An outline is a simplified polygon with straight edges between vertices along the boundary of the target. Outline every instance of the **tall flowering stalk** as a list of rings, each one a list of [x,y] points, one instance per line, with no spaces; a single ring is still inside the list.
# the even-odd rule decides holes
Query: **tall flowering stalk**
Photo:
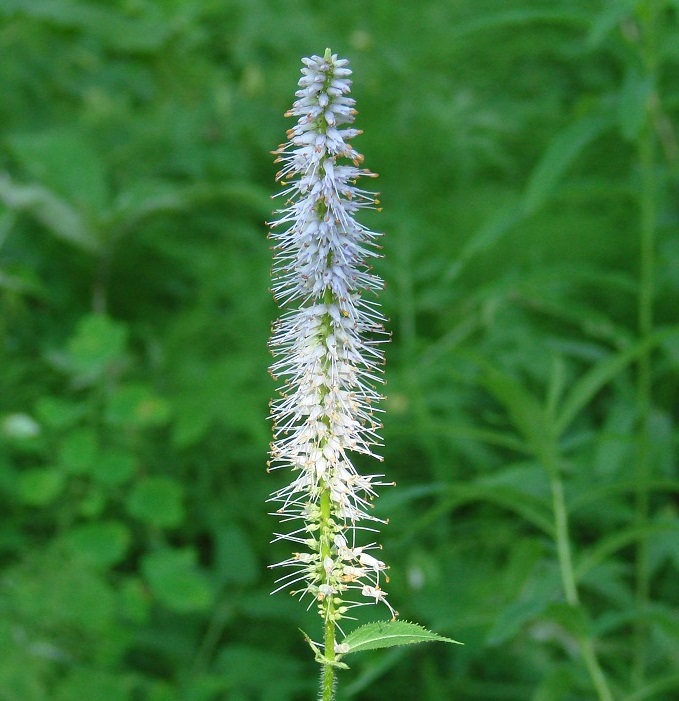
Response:
[[[384,284],[370,269],[370,260],[378,256],[378,235],[354,219],[359,210],[378,206],[374,194],[357,186],[360,179],[377,177],[362,167],[363,157],[349,142],[361,132],[351,127],[356,114],[350,88],[348,62],[326,50],[324,56],[305,57],[295,103],[285,115],[299,118],[296,125],[287,132],[288,141],[274,152],[282,166],[278,176],[286,202],[270,225],[275,254],[272,273],[274,297],[284,311],[274,326],[270,345],[275,361],[271,367],[272,377],[282,380],[279,397],[272,402],[271,413],[274,424],[269,469],[289,468],[295,476],[291,484],[275,492],[269,500],[279,504],[275,512],[285,526],[274,538],[291,542],[296,550],[289,558],[271,567],[289,570],[278,578],[276,591],[288,589],[317,607],[324,623],[324,644],[310,643],[323,667],[320,697],[325,701],[333,698],[335,668],[347,666],[338,661],[351,651],[441,638],[408,623],[380,624],[379,631],[359,629],[337,643],[336,630],[354,607],[383,602],[394,620],[397,615],[382,588],[388,566],[374,555],[380,546],[370,538],[380,520],[369,512],[382,475],[360,475],[353,465],[352,455],[361,454],[380,459],[372,450],[379,442],[380,422],[376,416],[384,357],[381,345],[388,339],[375,295]]]

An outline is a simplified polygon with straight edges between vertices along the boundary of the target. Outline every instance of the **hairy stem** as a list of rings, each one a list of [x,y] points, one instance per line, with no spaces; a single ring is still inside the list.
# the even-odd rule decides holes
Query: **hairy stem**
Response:
[[[321,563],[331,553],[331,535],[332,531],[330,526],[331,508],[330,489],[326,487],[323,491],[320,498],[321,517],[320,538]],[[325,616],[324,621],[324,656],[329,662],[333,662],[335,658],[335,636],[334,603],[331,595],[324,599]],[[331,664],[327,663],[323,665],[321,680],[321,701],[333,701],[335,689],[335,667]]]

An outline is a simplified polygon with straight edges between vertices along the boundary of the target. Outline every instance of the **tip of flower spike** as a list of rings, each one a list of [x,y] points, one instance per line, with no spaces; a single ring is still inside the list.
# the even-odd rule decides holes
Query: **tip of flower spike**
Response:
[[[324,60],[326,61],[330,61],[332,56],[332,53],[330,48],[326,48],[324,56]]]

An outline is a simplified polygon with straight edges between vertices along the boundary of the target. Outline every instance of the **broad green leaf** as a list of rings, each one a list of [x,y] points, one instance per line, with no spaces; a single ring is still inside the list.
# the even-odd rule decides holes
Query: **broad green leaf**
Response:
[[[110,486],[114,486],[123,484],[127,482],[134,476],[137,465],[135,458],[131,453],[120,450],[107,450],[96,458],[92,468],[92,474],[95,479],[103,485]]]
[[[151,476],[135,484],[126,501],[127,511],[133,516],[153,526],[164,528],[171,528],[179,526],[184,519],[183,493],[181,484],[172,478],[163,476]]]
[[[270,197],[255,185],[241,182],[218,185],[204,184],[179,187],[175,185],[159,181],[143,181],[135,183],[134,187],[121,193],[117,199],[111,215],[111,224],[115,226],[118,236],[124,235],[138,227],[145,219],[161,214],[180,212],[205,202],[224,200],[267,217],[270,212]]]
[[[83,135],[74,129],[51,129],[43,132],[11,135],[7,140],[10,150],[28,175],[40,184],[59,194],[84,211],[94,220],[98,219],[108,205],[109,196],[104,164],[100,156]]]
[[[105,412],[106,421],[113,425],[121,425],[140,428],[162,425],[168,421],[170,409],[168,403],[163,399],[154,394],[148,386],[140,384],[125,384],[118,387],[108,400]]]
[[[526,213],[532,213],[538,210],[551,195],[567,170],[584,150],[586,146],[599,136],[611,123],[611,118],[594,115],[582,119],[570,125],[560,132],[552,141],[531,174],[524,197],[523,205]]]
[[[118,586],[119,600],[123,616],[135,624],[142,624],[147,622],[149,617],[150,611],[151,597],[147,587],[143,581],[138,577],[133,575],[128,577]]]
[[[65,474],[56,468],[34,468],[25,470],[19,473],[19,496],[24,503],[33,506],[45,506],[55,501],[63,492],[65,485]]]
[[[76,424],[84,417],[88,410],[87,404],[78,404],[64,398],[46,395],[39,398],[36,403],[35,408],[37,418],[46,426],[53,429],[62,430],[70,428]]]
[[[64,436],[60,443],[58,450],[59,463],[67,473],[81,475],[87,473],[91,470],[96,458],[98,447],[98,440],[94,431],[90,429],[76,429]]]
[[[83,524],[73,527],[66,536],[66,541],[74,553],[96,567],[109,567],[118,563],[125,557],[131,538],[129,530],[121,521],[104,521],[87,524]]]
[[[243,528],[234,523],[225,525],[215,530],[216,548],[215,557],[216,575],[221,582],[238,585],[247,585],[252,584],[256,581],[261,570],[249,537]]]
[[[38,184],[23,185],[15,182],[6,174],[0,173],[0,200],[11,209],[27,212],[57,237],[90,253],[99,253],[101,249],[101,243],[95,231],[85,220],[76,208],[50,189]]]
[[[37,552],[6,573],[6,582],[11,581],[12,587],[5,587],[3,594],[3,605],[21,620],[38,622],[41,630],[52,631],[59,637],[66,629],[80,636],[89,631],[100,636],[105,631],[110,631],[115,619],[115,594],[100,572],[87,565],[82,559],[72,557],[69,548],[53,547],[48,552]]]
[[[115,362],[122,362],[127,344],[128,330],[125,325],[101,314],[89,314],[79,320],[75,333],[68,342],[67,349],[64,359],[65,369],[73,374],[94,380]]]
[[[80,498],[78,505],[78,514],[86,519],[95,519],[102,515],[107,503],[107,492],[102,489],[99,485],[89,484],[86,491]]]
[[[183,613],[195,611],[203,611],[209,608],[213,602],[214,593],[209,581],[196,565],[196,554],[192,549],[173,550],[165,549],[144,556],[142,563],[142,571],[154,594],[160,602],[172,610]]]
[[[417,624],[404,621],[372,622],[362,626],[348,634],[342,642],[342,646],[346,651],[343,655],[355,652],[425,642],[435,641],[459,644],[459,642],[432,632]]]
[[[131,695],[132,679],[127,675],[110,673],[96,667],[92,668],[77,666],[72,666],[66,674],[60,680],[52,697],[53,701],[73,701],[77,699],[97,699],[97,701],[130,701]]]

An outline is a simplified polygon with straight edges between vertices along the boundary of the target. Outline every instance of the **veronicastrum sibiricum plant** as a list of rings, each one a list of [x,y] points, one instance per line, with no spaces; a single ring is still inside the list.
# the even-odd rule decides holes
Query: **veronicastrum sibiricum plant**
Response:
[[[296,550],[291,557],[271,567],[283,569],[275,591],[286,589],[316,605],[324,623],[323,644],[309,642],[323,668],[321,699],[332,699],[335,667],[347,667],[339,660],[350,651],[441,638],[413,624],[395,622],[396,613],[382,587],[387,580],[385,563],[376,556],[380,546],[373,540],[379,520],[370,512],[376,488],[385,484],[381,475],[359,475],[351,456],[362,454],[381,461],[372,448],[379,445],[379,387],[384,359],[382,345],[388,338],[375,296],[384,283],[371,270],[370,261],[378,256],[377,234],[356,221],[359,210],[378,207],[375,195],[357,185],[362,179],[377,177],[362,166],[363,157],[350,143],[361,132],[351,126],[356,114],[351,96],[348,62],[326,50],[324,56],[305,57],[295,103],[285,116],[297,117],[297,124],[287,132],[288,140],[274,152],[282,166],[277,178],[285,187],[279,194],[287,199],[270,226],[275,255],[272,272],[274,297],[284,311],[274,326],[270,346],[275,359],[270,374],[283,383],[270,411],[274,425],[269,469],[290,468],[294,481],[271,495],[283,527],[274,539],[289,541]],[[389,610],[393,624],[354,632],[338,643],[336,633],[353,608],[381,602]]]

